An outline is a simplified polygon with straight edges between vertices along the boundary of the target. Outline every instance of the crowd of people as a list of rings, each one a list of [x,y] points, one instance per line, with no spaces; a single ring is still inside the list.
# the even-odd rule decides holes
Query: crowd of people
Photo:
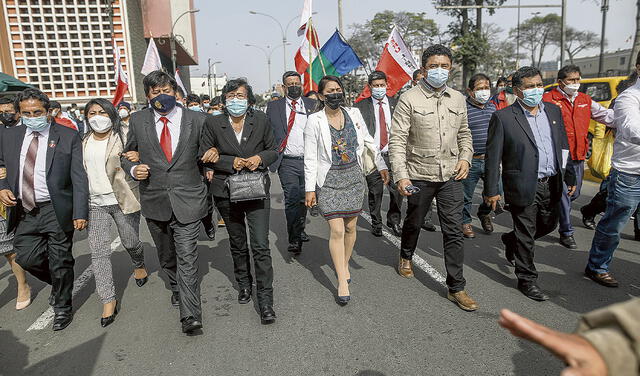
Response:
[[[147,104],[136,112],[128,102],[115,105],[100,97],[86,103],[83,115],[74,107],[63,113],[61,106],[36,89],[27,89],[11,99],[0,98],[0,215],[0,252],[7,258],[18,283],[16,310],[24,309],[32,302],[27,273],[53,286],[48,301],[55,311],[53,330],[62,330],[72,322],[73,232],[87,229],[97,295],[103,305],[102,327],[112,324],[118,312],[111,260],[111,223],[115,227],[131,260],[136,285],[143,288],[149,277],[140,238],[140,221],[143,216],[156,248],[160,266],[170,285],[172,305],[179,308],[182,331],[188,334],[203,328],[197,246],[201,222],[207,236],[213,240],[219,221],[215,209],[226,227],[240,304],[250,303],[255,293],[263,325],[275,322],[273,275],[269,236],[271,171],[277,173],[284,195],[289,252],[295,257],[303,252],[307,215],[321,215],[329,225],[329,250],[337,278],[335,302],[344,306],[351,300],[349,263],[356,241],[356,224],[366,195],[373,236],[383,236],[382,204],[385,185],[390,196],[385,225],[401,240],[397,271],[401,277],[413,278],[413,259],[421,229],[436,231],[430,216],[435,206],[441,230],[449,300],[467,312],[477,310],[479,305],[468,293],[464,276],[465,238],[474,238],[472,204],[478,180],[483,180],[482,202],[476,214],[485,234],[494,232],[492,216],[509,211],[514,229],[501,235],[507,261],[513,265],[519,291],[536,302],[549,299],[539,284],[534,260],[535,240],[559,228],[560,245],[576,249],[570,212],[573,200],[580,194],[587,150],[589,121],[593,119],[616,131],[611,173],[596,202],[582,209],[584,226],[596,230],[584,275],[603,286],[619,286],[609,268],[623,228],[640,203],[640,84],[631,77],[612,109],[604,108],[580,90],[580,68],[569,64],[558,71],[557,86],[545,92],[541,74],[535,67],[524,67],[494,82],[487,74],[475,73],[461,92],[447,85],[453,65],[451,51],[441,44],[427,47],[409,88],[398,97],[388,96],[386,73],[374,70],[366,82],[372,95],[349,107],[340,77],[324,76],[315,92],[303,93],[300,74],[290,71],[281,77],[286,96],[270,101],[265,112],[258,110],[251,85],[244,79],[229,80],[218,97],[184,94],[172,76],[156,70],[143,78]],[[518,320],[506,313],[505,328]],[[596,226],[595,217],[602,211],[604,215]]]

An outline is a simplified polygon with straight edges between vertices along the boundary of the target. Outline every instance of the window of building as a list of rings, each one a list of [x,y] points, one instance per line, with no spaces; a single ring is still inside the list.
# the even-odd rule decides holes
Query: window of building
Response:
[[[624,66],[626,63],[626,57],[624,56],[622,57],[620,57],[620,64],[618,65]]]

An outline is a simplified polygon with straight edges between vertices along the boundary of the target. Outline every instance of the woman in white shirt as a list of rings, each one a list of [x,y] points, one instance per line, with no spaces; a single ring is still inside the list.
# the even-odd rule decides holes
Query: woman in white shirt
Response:
[[[317,205],[330,227],[329,248],[338,279],[338,304],[346,305],[350,299],[349,285],[351,281],[349,263],[356,238],[356,228],[357,218],[361,210],[365,189],[363,162],[366,153],[370,153],[386,185],[389,179],[388,170],[358,108],[344,108],[344,88],[339,78],[332,76],[326,76],[317,84],[321,110],[309,116],[304,132],[305,200],[306,206],[310,208]]]
[[[120,158],[127,136],[121,132],[121,121],[114,106],[108,101],[102,98],[91,100],[85,107],[85,117],[89,126],[83,140],[83,159],[88,178],[90,194],[90,208],[88,226],[88,238],[97,293],[103,304],[103,312],[100,324],[105,327],[111,324],[118,313],[111,261],[112,247],[111,230],[112,222],[115,222],[122,244],[132,259],[136,284],[141,287],[148,281],[147,272],[144,265],[144,255],[142,245],[139,238],[140,210],[138,184],[121,167]]]

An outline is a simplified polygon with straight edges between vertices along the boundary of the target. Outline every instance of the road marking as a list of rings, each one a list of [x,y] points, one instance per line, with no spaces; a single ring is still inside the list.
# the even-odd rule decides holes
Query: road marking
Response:
[[[54,317],[54,312],[53,307],[49,307],[26,331],[42,330],[48,326],[52,321]],[[90,264],[78,278],[74,282],[72,293],[72,297],[75,297],[80,290],[85,287],[90,280],[93,276],[93,271]],[[112,251],[114,251],[121,245],[121,241],[118,235],[111,244]]]
[[[418,267],[428,275],[435,281],[446,288],[446,278],[427,262],[416,253],[414,253],[412,260],[414,265]],[[384,236],[393,244],[399,249],[401,248],[401,243],[400,239],[383,227],[382,231]],[[362,211],[360,215],[363,218],[370,224],[372,223],[369,213]]]

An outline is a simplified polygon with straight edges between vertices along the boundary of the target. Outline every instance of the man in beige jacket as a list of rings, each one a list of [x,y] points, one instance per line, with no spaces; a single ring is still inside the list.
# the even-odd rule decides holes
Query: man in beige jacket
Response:
[[[499,324],[510,331],[513,335],[536,343],[544,347],[567,364],[568,368],[563,371],[561,375],[590,376],[640,376],[640,299],[636,298],[626,302],[609,306],[586,314],[579,323],[578,328],[575,334],[568,334],[556,331],[518,315],[508,310],[502,310]]]
[[[420,229],[430,204],[435,196],[443,237],[445,266],[447,271],[448,298],[464,310],[475,311],[478,305],[464,291],[466,281],[463,276],[464,242],[461,230],[463,202],[462,180],[467,176],[473,152],[471,132],[468,127],[465,97],[459,92],[447,87],[448,74],[452,67],[451,51],[443,45],[434,45],[426,49],[422,56],[422,69],[425,79],[401,96],[394,112],[389,148],[390,160],[398,188],[401,194],[408,197],[408,207],[402,230],[400,258],[398,271],[401,276],[408,278],[413,276],[411,260],[416,248]]]

